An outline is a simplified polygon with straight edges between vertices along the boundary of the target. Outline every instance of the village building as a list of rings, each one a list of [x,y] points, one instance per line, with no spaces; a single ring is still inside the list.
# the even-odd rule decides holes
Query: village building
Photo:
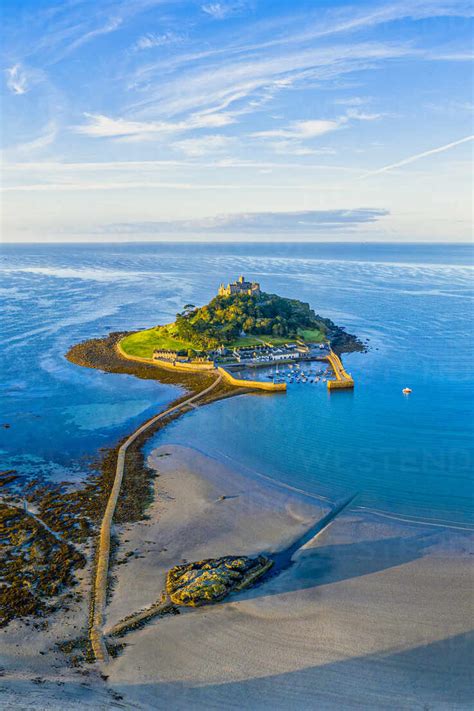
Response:
[[[260,284],[256,282],[247,282],[242,274],[238,279],[238,280],[225,286],[221,284],[218,290],[218,296],[225,297],[237,294],[244,294],[254,296],[259,296],[261,292],[260,289]]]
[[[181,362],[185,362],[190,359],[186,356],[182,355],[178,355],[176,351],[165,349],[155,349],[153,353],[153,359],[158,360],[172,362],[178,361]]]
[[[192,362],[196,364],[208,363],[211,360],[208,355],[202,355],[191,358],[183,353],[182,351],[176,351],[168,349],[155,349],[153,352],[153,360],[165,361],[170,363],[181,362]]]

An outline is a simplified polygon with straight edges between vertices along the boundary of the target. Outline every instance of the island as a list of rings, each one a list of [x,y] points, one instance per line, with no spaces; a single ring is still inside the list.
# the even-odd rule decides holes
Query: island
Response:
[[[328,388],[353,388],[354,382],[342,366],[339,356],[342,351],[363,350],[363,346],[354,335],[348,334],[329,319],[318,316],[308,303],[263,292],[258,282],[247,281],[242,274],[236,281],[227,285],[221,284],[215,297],[206,305],[197,308],[194,304],[186,304],[173,323],[162,325],[128,334],[118,341],[117,348],[122,357],[180,370],[197,371],[217,369],[230,382],[237,384],[231,373],[234,368],[270,366],[275,364],[327,359],[336,377],[328,380]],[[282,390],[282,382],[266,383],[251,379],[252,386],[258,389]]]
[[[217,294],[206,306],[196,307],[194,304],[186,304],[173,323],[124,334],[111,334],[108,339],[97,339],[69,350],[68,358],[82,365],[114,370],[118,362],[122,371],[140,375],[140,370],[123,371],[123,361],[130,361],[135,368],[146,368],[144,377],[150,377],[150,367],[162,381],[164,372],[177,377],[175,383],[182,375],[191,379],[187,381],[188,394],[164,411],[149,419],[117,447],[114,480],[110,484],[110,492],[102,517],[95,555],[94,583],[91,598],[89,638],[92,657],[106,663],[110,655],[110,640],[105,631],[112,546],[112,523],[123,496],[122,487],[136,479],[143,484],[141,501],[147,501],[151,488],[150,479],[147,486],[147,468],[143,460],[142,446],[146,438],[172,419],[188,411],[199,400],[199,405],[252,390],[286,391],[287,382],[275,376],[270,381],[242,375],[242,370],[288,363],[298,369],[303,361],[326,361],[328,370],[333,370],[334,378],[324,378],[329,389],[353,389],[354,379],[345,370],[337,351],[364,350],[363,343],[328,319],[318,316],[309,304],[262,291],[258,282],[249,282],[242,276],[225,286],[222,283]],[[205,563],[205,574],[197,574],[193,566],[184,575],[192,577],[194,599],[219,600],[223,590],[228,590],[222,582],[214,586],[215,576],[209,573],[208,566],[213,568],[212,560]],[[119,623],[120,630],[170,610],[169,604],[160,599],[146,610]],[[265,572],[272,561],[256,565],[250,578],[253,582]],[[125,472],[127,458],[134,463]],[[234,376],[233,369],[240,370]]]

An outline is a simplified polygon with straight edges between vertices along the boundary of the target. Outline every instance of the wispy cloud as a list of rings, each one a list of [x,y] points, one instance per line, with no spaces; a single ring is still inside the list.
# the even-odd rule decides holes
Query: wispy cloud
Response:
[[[298,156],[321,155],[335,155],[336,152],[333,148],[323,147],[314,148],[309,146],[301,141],[288,139],[290,140],[282,140],[270,141],[267,145],[276,155],[284,155],[296,157]]]
[[[343,97],[335,100],[334,103],[337,105],[349,106],[356,107],[365,105],[370,102],[370,98],[366,97],[354,96],[352,97]]]
[[[14,94],[21,95],[26,93],[30,87],[29,86],[28,76],[26,72],[19,63],[18,63],[6,69],[6,74],[7,78],[6,81],[8,89]]]
[[[203,232],[215,234],[260,233],[307,234],[324,231],[350,231],[360,226],[376,222],[389,214],[388,210],[377,208],[358,208],[350,209],[316,210],[281,212],[266,212],[223,214],[201,219],[112,224],[101,227],[99,231],[103,233],[131,234],[138,233],[158,234],[165,233],[198,233]]]
[[[46,2],[36,3],[25,1],[22,14],[17,14],[18,23],[5,33],[5,42],[7,54],[44,69],[66,60],[76,51],[110,34],[123,30],[138,16],[162,5],[170,7],[178,4],[181,0],[102,0],[96,3],[89,0],[71,0],[53,4],[48,7]]]
[[[434,51],[427,52],[426,55],[429,59],[434,60],[444,61],[461,62],[471,62],[474,58],[474,51],[467,50],[465,51],[450,51],[446,52]]]
[[[208,135],[197,138],[191,138],[178,141],[172,144],[173,148],[177,149],[189,157],[198,157],[210,154],[214,154],[230,148],[235,142],[235,138],[218,135]]]
[[[149,32],[140,37],[133,46],[133,50],[147,50],[183,42],[185,38],[183,36],[172,31],[168,31],[160,34]]]
[[[70,43],[65,51],[70,54],[80,47],[88,43],[99,36],[108,34],[115,31],[121,27],[123,22],[123,18],[119,16],[110,19],[102,26],[98,27],[86,32]]]
[[[108,182],[102,180],[93,182],[89,181],[59,182],[27,183],[18,185],[4,186],[0,188],[0,192],[67,192],[128,191],[137,189],[158,190],[194,191],[198,192],[203,190],[216,192],[220,191],[243,192],[262,190],[260,191],[278,191],[282,193],[293,191],[321,192],[327,189],[327,178],[324,183],[318,184],[313,181],[306,183],[284,182],[264,184],[260,183],[214,182],[200,182],[197,178],[190,182],[180,181],[152,180],[137,179],[132,181],[116,180]]]
[[[173,122],[165,121],[136,121],[119,118],[113,118],[99,114],[90,114],[86,113],[87,123],[73,126],[72,129],[77,133],[96,138],[115,138],[139,140],[150,140],[150,139],[199,128],[216,128],[226,126],[234,122],[233,116],[223,113],[206,113],[192,115],[185,120]]]
[[[201,6],[202,11],[215,19],[224,19],[228,13],[226,6],[221,3],[216,2],[212,3],[205,4]]]
[[[326,174],[331,171],[353,173],[360,173],[360,168],[339,165],[317,164],[304,164],[293,161],[248,160],[233,156],[197,162],[188,159],[109,161],[85,162],[37,161],[5,162],[3,166],[5,173],[24,175],[31,178],[32,172],[37,172],[44,176],[54,175],[75,176],[90,172],[101,174],[117,173],[119,175],[124,175],[137,170],[142,174],[165,168],[178,168],[219,169],[225,170],[234,168],[239,169],[246,168],[250,170],[273,169],[291,169],[296,168],[302,171],[322,170]],[[329,149],[323,148],[318,151],[322,155],[334,153]]]
[[[211,2],[201,5],[201,10],[206,14],[217,20],[222,20],[240,11],[248,4],[242,0],[234,2]]]
[[[329,83],[347,74],[373,68],[402,57],[424,61],[435,57],[431,49],[415,46],[414,41],[403,40],[403,34],[392,35],[389,42],[358,42],[349,37],[357,32],[376,31],[379,26],[407,19],[413,21],[434,17],[470,17],[473,8],[463,0],[400,0],[396,2],[342,7],[303,13],[298,12],[250,23],[243,31],[230,33],[224,44],[194,45],[194,51],[186,51],[137,68],[134,77],[134,85],[144,96],[127,108],[141,118],[151,118],[158,114],[167,116],[219,106],[244,108],[248,112],[258,110],[262,94],[270,94],[273,99],[278,93],[295,88],[301,88],[316,81]],[[201,6],[210,14],[220,18],[236,4],[210,1]],[[178,82],[175,74],[178,70],[180,74]],[[390,34],[384,31],[383,39]],[[463,54],[453,49],[453,54]]]
[[[372,121],[380,118],[383,114],[377,113],[364,113],[356,109],[348,109],[345,115],[332,119],[319,119],[294,121],[288,127],[255,132],[250,135],[254,138],[271,139],[267,145],[277,153],[290,153],[301,156],[322,153],[334,153],[333,149],[318,149],[308,146],[306,142],[348,126],[351,120],[366,121]],[[273,139],[284,139],[274,141]]]
[[[276,54],[259,53],[254,56],[244,55],[238,58],[229,57],[217,63],[193,65],[189,71],[181,71],[178,82],[173,73],[163,81],[163,74],[166,64],[158,66],[151,73],[159,72],[156,79],[145,73],[139,79],[147,82],[144,98],[128,108],[137,115],[147,116],[157,112],[169,116],[192,111],[213,110],[238,106],[240,111],[245,104],[247,110],[258,109],[258,100],[269,91],[272,98],[280,92],[315,81],[330,82],[339,77],[375,66],[379,63],[411,55],[414,50],[405,43],[393,43],[366,42],[320,47],[286,48],[284,52]],[[257,106],[252,104],[257,98]]]
[[[474,140],[474,135],[470,135],[463,138],[447,144],[416,154],[392,164],[387,165],[373,171],[370,171],[361,176],[362,179],[384,173],[392,170],[415,162],[426,157],[449,150],[457,146]]]
[[[23,0],[20,16],[14,2],[6,3],[4,81],[6,159],[13,161],[4,168],[4,188],[13,192],[9,209],[12,223],[28,220],[79,222],[94,212],[105,222],[179,217],[246,210],[260,224],[270,224],[262,211],[294,210],[313,205],[328,209],[339,206],[339,196],[344,195],[344,206],[395,205],[399,211],[426,213],[431,221],[468,210],[463,191],[469,183],[465,162],[444,159],[443,172],[435,169],[439,160],[427,161],[424,184],[407,190],[406,180],[417,180],[401,167],[460,144],[451,137],[470,136],[467,84],[468,68],[460,64],[469,54],[469,17],[473,15],[472,0],[362,0],[358,3],[296,3],[292,0],[269,3],[246,0],[42,0]],[[421,136],[435,136],[432,149],[413,156],[413,126]],[[355,179],[399,169],[400,175],[374,185]],[[436,116],[426,105],[452,106],[449,115]],[[54,211],[57,191],[62,193],[63,210]],[[305,225],[309,215],[290,217]],[[466,146],[448,157],[466,156]],[[285,212],[274,217],[285,222]]]
[[[341,127],[343,122],[341,119],[335,120],[316,120],[297,121],[293,122],[287,129],[277,129],[261,131],[253,133],[252,136],[258,138],[288,138],[305,139],[317,137],[336,130]]]
[[[15,146],[14,149],[20,153],[29,154],[39,151],[53,144],[57,135],[57,126],[54,121],[50,121],[43,129],[41,133],[34,139]]]

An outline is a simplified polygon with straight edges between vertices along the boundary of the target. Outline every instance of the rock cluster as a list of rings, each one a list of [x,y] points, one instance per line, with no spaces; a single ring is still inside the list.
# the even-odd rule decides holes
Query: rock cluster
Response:
[[[263,555],[253,558],[245,556],[235,557],[231,555],[215,559],[207,559],[192,563],[175,566],[167,574],[166,591],[171,601],[176,605],[197,606],[214,602],[221,600],[233,591],[240,590],[252,584],[255,580],[263,575],[272,565],[273,561]]]

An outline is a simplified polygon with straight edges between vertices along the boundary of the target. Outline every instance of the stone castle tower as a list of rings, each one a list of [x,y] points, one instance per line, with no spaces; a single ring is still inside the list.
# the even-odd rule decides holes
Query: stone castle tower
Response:
[[[236,281],[225,286],[221,284],[218,290],[218,296],[224,297],[236,294],[243,294],[255,296],[261,295],[259,282],[247,282],[242,274]]]

